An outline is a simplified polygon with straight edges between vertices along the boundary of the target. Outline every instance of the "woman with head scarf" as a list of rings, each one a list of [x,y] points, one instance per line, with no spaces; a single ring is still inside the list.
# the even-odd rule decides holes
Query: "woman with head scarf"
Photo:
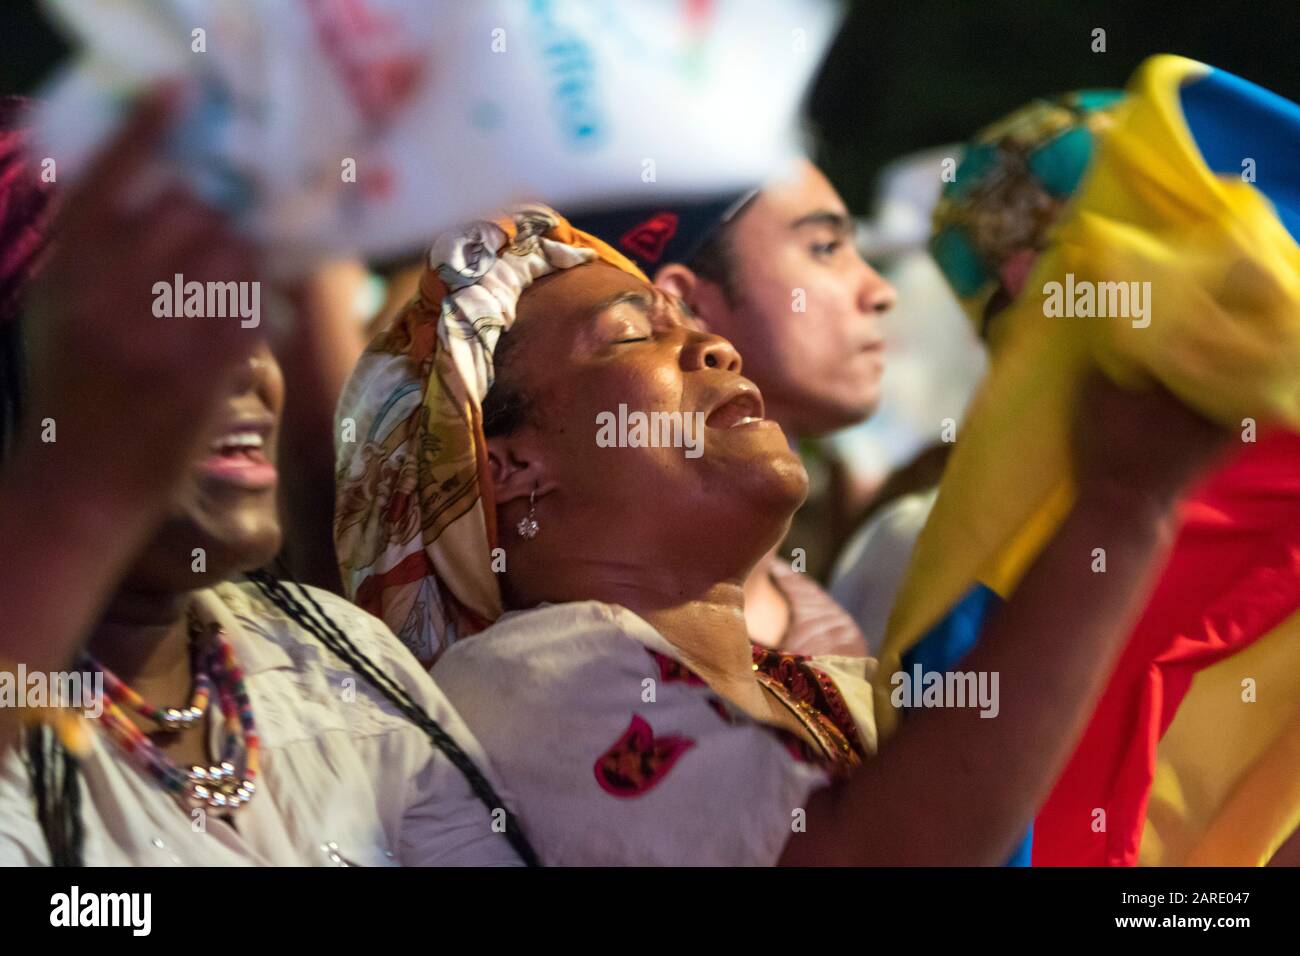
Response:
[[[1219,445],[1219,432],[1161,391],[1134,397],[1098,383],[1093,399],[1107,413],[1079,437],[1082,496],[969,669],[1001,676],[1000,720],[984,720],[973,706],[929,710],[876,755],[867,658],[810,659],[752,647],[745,627],[742,582],[782,534],[807,490],[807,476],[727,341],[702,332],[624,257],[545,207],[529,206],[494,221],[479,221],[434,242],[416,301],[364,355],[341,400],[336,536],[345,586],[362,606],[385,619],[434,674],[519,800],[519,812],[544,861],[563,864],[1001,862],[1052,780],[1108,669],[1152,561],[1160,554],[1177,493]],[[1086,556],[1098,545],[1109,550],[1111,574],[1091,574]]]
[[[284,382],[267,346],[235,320],[210,317],[158,318],[147,297],[156,277],[181,273],[196,281],[254,276],[254,255],[215,215],[175,188],[142,195],[169,113],[163,101],[151,101],[64,208],[21,323],[8,311],[2,337],[26,346],[0,379],[7,405],[19,411],[3,436],[13,451],[0,475],[0,528],[27,531],[24,539],[6,537],[5,622],[0,644],[0,865],[325,865],[419,863],[510,864],[533,855],[492,781],[482,751],[443,697],[382,623],[321,590],[289,587],[256,569],[275,556],[281,537],[274,492]],[[44,239],[34,204],[11,201],[36,172],[28,157],[15,155],[0,196],[6,231]],[[16,302],[36,261],[7,243],[3,289]]]

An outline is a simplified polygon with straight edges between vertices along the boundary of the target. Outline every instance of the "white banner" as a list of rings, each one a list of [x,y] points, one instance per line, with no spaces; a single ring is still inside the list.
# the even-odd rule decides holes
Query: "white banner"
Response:
[[[177,76],[193,79],[197,96],[174,136],[170,155],[203,196],[232,212],[281,264],[307,265],[319,257],[356,252],[377,256],[420,248],[439,229],[520,199],[540,199],[561,209],[728,191],[759,184],[798,151],[797,114],[838,21],[839,9],[829,0],[230,0],[49,0],[47,7],[71,34],[79,53],[46,92],[39,134],[46,154],[74,177],[123,116],[125,104],[151,81]]]

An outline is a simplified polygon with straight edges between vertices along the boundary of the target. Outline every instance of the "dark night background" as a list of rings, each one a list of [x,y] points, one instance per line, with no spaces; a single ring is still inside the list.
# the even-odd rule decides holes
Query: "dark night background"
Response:
[[[854,0],[814,91],[809,108],[820,137],[819,160],[855,211],[865,212],[875,174],[890,160],[915,149],[961,140],[979,127],[1038,95],[1088,87],[1121,86],[1141,59],[1157,51],[1181,54],[1237,73],[1294,100],[1300,100],[1300,0],[1257,2],[1198,0],[1107,0]],[[28,92],[63,54],[64,48],[30,0],[0,2],[0,92]],[[1107,53],[1092,53],[1092,30],[1106,29]]]

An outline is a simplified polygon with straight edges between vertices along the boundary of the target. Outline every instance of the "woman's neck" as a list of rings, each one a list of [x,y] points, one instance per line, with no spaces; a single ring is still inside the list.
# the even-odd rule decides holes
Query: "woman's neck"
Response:
[[[565,579],[570,583],[541,599],[553,602],[592,600],[618,605],[639,615],[673,645],[683,663],[723,698],[761,722],[777,725],[807,738],[807,730],[764,690],[754,671],[751,639],[745,616],[745,583],[743,579],[720,583],[685,579],[661,568],[657,570],[587,561],[579,563]]]
[[[683,663],[716,693],[760,722],[772,724],[809,739],[805,727],[764,691],[754,672],[752,645],[744,610],[744,586],[738,583],[717,586],[702,596],[671,605],[655,604],[637,608],[635,601],[623,600],[616,602],[638,613],[675,647]]]
[[[133,688],[150,687],[165,690],[172,684],[188,686],[190,678],[190,662],[187,613],[194,591],[156,592],[125,589],[114,596],[98,626],[90,637],[87,649],[101,664]]]
[[[714,593],[673,606],[629,609],[637,612],[677,649],[686,665],[712,686],[721,691],[730,686],[751,684],[753,680],[751,643],[744,613],[743,588],[729,585],[719,587],[719,593]]]
[[[753,684],[752,654],[745,614],[744,582],[740,581],[719,583],[687,580],[661,570],[650,574],[643,568],[605,565],[581,567],[579,594],[552,596],[550,600],[594,600],[621,606],[641,616],[677,649],[686,665],[721,692],[728,686]]]
[[[89,642],[89,650],[101,664],[147,701],[158,707],[183,707],[189,704],[193,690],[194,677],[189,635],[188,610],[194,595],[194,591],[160,592],[124,590],[116,595],[102,621]],[[179,766],[206,765],[212,762],[208,747],[209,717],[205,716],[197,727],[186,733],[160,732],[161,728],[130,713],[126,716],[152,738],[166,756]]]

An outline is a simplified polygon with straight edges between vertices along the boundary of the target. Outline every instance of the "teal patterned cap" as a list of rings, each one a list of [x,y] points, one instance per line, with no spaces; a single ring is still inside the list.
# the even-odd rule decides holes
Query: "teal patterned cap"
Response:
[[[1012,299],[1008,285],[1023,274],[1046,244],[1049,232],[1076,191],[1091,161],[1097,137],[1112,125],[1114,109],[1124,96],[1120,90],[1089,90],[1036,100],[981,130],[968,144],[953,181],[946,184],[933,215],[931,253],[982,337],[986,337],[989,305],[1000,311]]]

